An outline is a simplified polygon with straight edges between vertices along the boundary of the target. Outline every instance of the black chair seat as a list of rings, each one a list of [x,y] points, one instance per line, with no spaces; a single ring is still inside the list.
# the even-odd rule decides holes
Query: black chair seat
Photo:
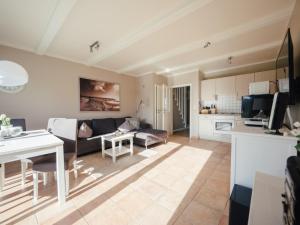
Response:
[[[49,154],[43,158],[37,159],[33,159],[37,161],[33,161],[32,169],[35,171],[44,172],[51,172],[56,171],[56,154]],[[72,153],[65,153],[64,156],[64,166],[65,170],[69,170],[67,169],[69,168],[71,163],[73,162],[76,157],[76,154]],[[36,156],[35,158],[37,158]]]

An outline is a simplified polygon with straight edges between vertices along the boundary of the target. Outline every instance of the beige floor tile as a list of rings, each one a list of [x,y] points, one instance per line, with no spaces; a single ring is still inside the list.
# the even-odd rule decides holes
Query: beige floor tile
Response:
[[[104,203],[104,205],[100,207],[98,207],[83,215],[86,222],[90,225],[118,225],[123,224],[125,225],[129,223],[131,219],[130,215],[129,215],[121,209],[120,209],[116,203]]]
[[[222,215],[220,212],[210,208],[206,207],[203,205],[195,201],[192,201],[189,206],[185,209],[182,215],[183,219],[193,224],[194,225],[218,225],[219,222]]]
[[[159,204],[154,203],[148,207],[139,214],[138,217],[129,225],[166,225],[172,218],[172,212],[165,208],[159,205]]]
[[[222,181],[226,183],[230,182],[230,174],[227,172],[222,171],[218,170],[215,170],[212,174],[210,178],[211,178]]]
[[[229,182],[223,182],[223,181],[211,178],[209,178],[202,187],[213,191],[217,193],[222,195],[229,196]]]
[[[228,225],[229,224],[229,220],[228,216],[224,215],[223,215],[219,223],[219,225]]]
[[[168,188],[169,187],[171,187],[177,180],[178,182],[178,178],[175,176],[173,176],[164,172],[162,172],[156,176],[150,180],[153,180],[151,181],[158,183],[158,184]]]
[[[176,193],[176,192],[171,190],[167,190],[164,194],[165,195],[160,196],[156,202],[169,210],[173,212],[175,212],[180,205],[184,199],[185,195]]]
[[[134,219],[143,211],[152,204],[153,204],[153,200],[152,200],[147,196],[139,191],[136,190],[135,192],[131,193],[118,201],[116,203],[118,206],[120,208],[126,213],[133,219]]]
[[[181,216],[175,221],[174,225],[194,225],[189,221],[184,220],[182,216]]]
[[[27,217],[17,222],[13,222],[10,224],[19,225],[39,225],[35,216],[33,215],[28,217]]]
[[[167,188],[154,182],[150,180],[145,180],[145,182],[143,182],[143,184],[138,187],[138,190],[143,193],[150,198],[155,201],[156,200],[161,196],[165,194],[167,192]]]
[[[228,201],[228,197],[217,193],[208,189],[204,188],[202,188],[198,193],[194,199],[196,201],[204,205],[219,211],[223,212],[224,208],[225,209],[227,201]]]

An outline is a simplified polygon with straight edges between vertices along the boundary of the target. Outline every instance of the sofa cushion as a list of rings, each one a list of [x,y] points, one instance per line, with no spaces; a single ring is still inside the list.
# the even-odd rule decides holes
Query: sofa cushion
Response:
[[[135,127],[134,127],[126,120],[125,122],[121,124],[118,128],[118,130],[125,133],[131,131],[135,129]]]
[[[114,118],[115,123],[115,127],[117,128],[121,126],[121,123],[122,125],[125,121],[126,117],[121,117],[123,118]]]
[[[149,128],[147,129],[139,129],[135,135],[136,138],[146,139],[147,138],[165,139],[168,137],[167,131],[163,130],[153,129]]]
[[[91,128],[84,122],[80,127],[78,131],[78,137],[81,138],[88,138],[92,136],[93,132]]]
[[[90,120],[78,120],[78,129],[81,127],[82,123],[86,123],[91,129],[92,127],[92,121]]]
[[[92,122],[92,127],[94,135],[94,136],[101,135],[109,133],[111,133],[117,130],[117,127],[115,126],[115,122],[113,118],[107,118],[103,119],[93,119]]]
[[[140,124],[139,119],[135,118],[126,118],[126,122],[127,120],[133,128],[134,126],[134,129],[139,129],[140,128]]]

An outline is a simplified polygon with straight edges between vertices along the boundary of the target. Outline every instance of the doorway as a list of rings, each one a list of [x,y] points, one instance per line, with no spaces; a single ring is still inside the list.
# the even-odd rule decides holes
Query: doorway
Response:
[[[173,135],[183,136],[186,137],[190,137],[190,86],[181,86],[179,87],[174,87],[172,90],[173,116]]]

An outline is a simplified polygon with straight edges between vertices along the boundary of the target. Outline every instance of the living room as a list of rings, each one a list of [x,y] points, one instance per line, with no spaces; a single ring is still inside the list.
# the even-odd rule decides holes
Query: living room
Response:
[[[0,224],[170,224],[178,225],[213,224],[274,224],[285,215],[281,205],[281,196],[277,192],[284,192],[283,186],[288,157],[297,155],[300,114],[299,102],[300,40],[300,4],[299,0],[254,1],[222,0],[120,1],[33,0],[27,1],[5,0],[0,2],[0,101],[1,105],[0,156],[1,215]],[[259,185],[264,186],[270,196],[261,197]],[[239,191],[246,196],[243,203],[238,202]],[[278,63],[284,57],[289,58],[284,66]],[[270,210],[267,214],[262,208],[269,204]],[[255,115],[263,112],[267,114],[259,117]],[[250,100],[252,109],[247,109]],[[255,100],[259,106],[253,107]]]

